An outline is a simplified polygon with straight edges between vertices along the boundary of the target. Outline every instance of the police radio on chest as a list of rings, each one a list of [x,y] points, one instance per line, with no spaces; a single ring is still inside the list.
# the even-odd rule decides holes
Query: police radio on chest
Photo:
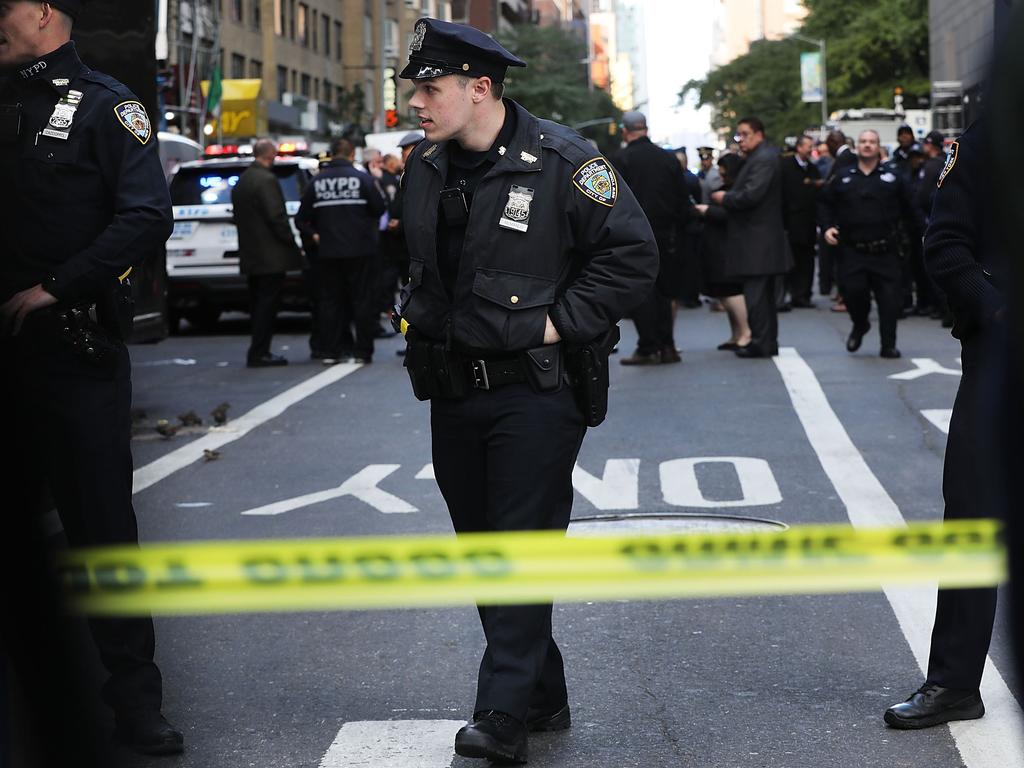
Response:
[[[468,205],[464,194],[460,189],[454,188],[446,188],[441,191],[440,195],[441,207],[446,225],[451,226],[460,226],[465,224],[468,220]]]
[[[8,142],[16,140],[20,134],[22,109],[22,104],[0,104],[0,142]]]

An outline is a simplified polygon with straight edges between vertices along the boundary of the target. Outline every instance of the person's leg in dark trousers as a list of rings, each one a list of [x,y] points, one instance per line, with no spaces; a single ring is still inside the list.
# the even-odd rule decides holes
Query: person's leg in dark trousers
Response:
[[[848,249],[842,253],[841,262],[842,268],[839,274],[842,285],[842,296],[855,331],[864,332],[868,328],[871,305],[871,282],[868,276],[867,267],[864,262],[865,256],[854,251]]]
[[[251,342],[247,356],[248,361],[269,355],[281,294],[285,280],[285,273],[268,274],[247,276],[250,296]]]
[[[787,280],[791,299],[795,305],[805,305],[810,303],[813,283],[815,255],[813,244],[792,244],[791,249],[794,260],[794,265],[788,276]]]
[[[823,237],[819,237],[818,277],[819,294],[830,297],[835,283],[836,258],[837,248],[826,243]]]
[[[374,339],[379,326],[378,298],[379,294],[376,289],[379,281],[379,269],[374,256],[364,258],[344,259],[345,299],[350,312],[351,323],[355,330],[355,339],[352,349],[354,355],[360,359],[371,360],[374,352]]]
[[[661,294],[656,285],[645,300],[634,310],[632,318],[636,327],[638,336],[637,347],[637,353],[641,355],[656,355],[660,354],[665,345],[664,336],[666,328],[665,314],[668,318],[667,323],[669,330],[671,329],[671,302]]]
[[[758,275],[744,278],[743,287],[752,337],[747,349],[765,356],[775,355],[778,350],[778,323],[775,288],[776,275]]]
[[[931,282],[926,271],[923,259],[923,246],[920,235],[911,237],[911,268],[916,295],[915,308],[918,314],[923,314],[932,308]]]
[[[566,530],[573,498],[571,474],[586,429],[570,389],[538,395],[526,385],[510,385],[488,392],[477,392],[462,402],[433,401],[431,415],[435,474],[457,532],[548,529]],[[485,606],[479,610],[488,645],[480,665],[476,711],[497,710],[524,721],[528,707],[556,708],[567,702],[561,656],[551,634],[551,604],[519,606]]]
[[[952,520],[997,517],[996,506],[988,494],[992,491],[990,456],[984,447],[991,444],[991,429],[981,417],[985,406],[985,337],[978,335],[963,340],[962,351],[963,373],[950,420],[943,474],[944,520]],[[993,588],[977,589],[939,589],[937,611],[932,635],[927,681],[946,688],[972,690],[979,688],[991,638],[996,609],[997,590]]]
[[[325,357],[337,359],[351,351],[343,347],[341,323],[341,295],[343,287],[341,259],[332,258],[318,260],[317,272],[318,278],[317,294],[318,310],[317,316],[320,326],[319,336]]]
[[[897,327],[903,300],[902,272],[899,264],[889,261],[890,255],[870,256],[872,262],[869,267],[867,276],[878,307],[880,343],[881,349],[896,349]]]

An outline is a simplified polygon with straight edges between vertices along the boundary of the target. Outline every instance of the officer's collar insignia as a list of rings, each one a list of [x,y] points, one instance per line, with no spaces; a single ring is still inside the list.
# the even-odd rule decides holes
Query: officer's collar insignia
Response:
[[[499,146],[498,150],[498,154],[502,156],[504,156],[506,152],[506,147],[502,146]]]
[[[851,182],[852,178],[851,176],[846,176],[842,178],[842,183],[847,184]]]
[[[19,70],[19,73],[22,78],[27,80],[37,75],[47,69],[48,65],[46,61],[41,59],[26,68]]]
[[[605,159],[600,156],[589,161],[577,170],[573,178],[573,182],[579,190],[595,202],[612,207],[617,197],[617,181],[614,171]]]
[[[144,107],[140,102],[132,100],[120,103],[113,109],[120,123],[143,144],[147,143],[152,134],[152,125]]]
[[[538,158],[535,156],[523,150],[520,155],[521,160],[529,164],[536,163]]]
[[[421,51],[426,32],[426,26],[425,22],[420,22],[415,28],[413,37],[410,43],[410,52],[416,52]]]
[[[439,145],[438,144],[434,144],[424,152],[422,156],[423,158],[427,158],[431,156],[437,149]]]
[[[881,180],[888,183],[892,183],[896,180],[896,176],[892,173],[887,171],[881,175]]]
[[[444,71],[442,68],[427,65],[423,65],[417,72],[416,79],[420,79],[438,77],[442,75]]]
[[[527,232],[530,215],[530,208],[534,193],[533,189],[512,185],[509,192],[508,199],[499,222],[499,226],[521,232]]]
[[[57,87],[65,87],[70,84],[70,80],[66,78],[57,78],[52,80],[52,84]]]
[[[948,175],[953,169],[958,159],[959,143],[955,141],[951,144],[949,153],[944,167],[937,182],[937,187],[941,188],[944,181]]]

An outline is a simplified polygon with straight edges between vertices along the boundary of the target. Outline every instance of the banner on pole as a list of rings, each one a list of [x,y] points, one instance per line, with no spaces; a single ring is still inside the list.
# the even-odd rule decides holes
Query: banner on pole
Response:
[[[802,102],[823,102],[823,94],[822,62],[820,52],[803,52],[800,59],[801,67],[801,78]]]

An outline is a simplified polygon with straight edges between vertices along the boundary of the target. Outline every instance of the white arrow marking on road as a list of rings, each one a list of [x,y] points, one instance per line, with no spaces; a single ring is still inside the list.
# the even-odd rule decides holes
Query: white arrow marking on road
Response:
[[[600,479],[575,464],[572,475],[572,482],[575,489],[598,510],[634,510],[639,508],[638,494],[640,459],[610,459],[606,461],[603,475]]]
[[[846,508],[848,515],[854,527],[903,526],[905,521],[898,507],[868,466],[832,408],[813,371],[793,348],[783,348],[775,361],[812,448]],[[988,710],[983,719],[950,724],[950,729],[964,763],[969,768],[1024,768],[1024,713],[991,659],[987,657],[981,690]],[[907,588],[885,587],[885,593],[922,672],[926,673],[936,599],[936,588]]]
[[[251,430],[280,415],[293,405],[361,368],[360,364],[351,363],[333,366],[291,388],[258,406],[231,422],[232,430],[211,431],[204,436],[189,443],[136,470],[133,476],[133,493],[138,493],[177,471],[186,467],[204,457],[204,450],[215,450],[248,434]]]
[[[921,411],[922,415],[929,421],[944,433],[948,435],[950,422],[952,413],[952,409],[930,409]]]
[[[935,374],[954,376],[962,376],[962,371],[948,368],[943,366],[933,359],[929,358],[913,358],[911,362],[916,367],[913,369],[888,376],[888,378],[895,380],[901,380],[905,381],[914,380],[928,375]]]
[[[415,479],[424,480],[436,480],[433,464],[428,462],[415,476]]]
[[[194,359],[174,358],[172,359],[149,361],[144,361],[132,364],[136,367],[154,367],[170,365],[189,366],[196,365],[197,361]]]
[[[700,457],[673,460],[662,462],[659,468],[663,497],[666,503],[680,507],[717,508],[771,505],[782,502],[781,492],[768,462],[759,458],[737,457]],[[739,479],[742,497],[734,500],[712,500],[705,497],[696,475],[696,465],[727,462],[733,466]]]
[[[454,756],[454,736],[466,721],[440,720],[399,720],[395,721],[362,721],[345,723],[319,764],[319,768],[444,768],[452,763]]]
[[[389,465],[375,464],[366,467],[335,488],[280,501],[267,505],[243,511],[241,515],[252,516],[270,516],[277,515],[315,504],[351,495],[385,514],[402,513],[413,513],[419,510],[400,498],[377,487],[380,482],[401,467],[397,464]]]

